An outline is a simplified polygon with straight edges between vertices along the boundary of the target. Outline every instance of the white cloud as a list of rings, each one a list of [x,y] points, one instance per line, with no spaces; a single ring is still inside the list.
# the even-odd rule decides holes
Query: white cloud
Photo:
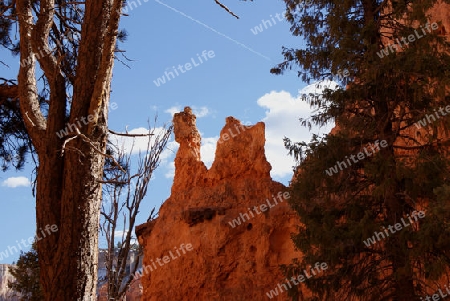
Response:
[[[29,187],[31,184],[30,180],[28,178],[24,177],[10,177],[2,182],[2,186],[11,187],[9,188],[24,187]]]
[[[215,154],[216,144],[219,137],[217,135],[216,137],[206,138],[201,138],[201,149],[200,153],[201,155],[201,159],[208,168],[210,168],[213,162]],[[161,160],[161,166],[164,166],[166,170],[165,175],[166,178],[173,179],[175,174],[175,169],[174,160],[177,149],[178,151],[179,144],[173,140],[172,142],[168,143],[168,150],[165,151],[166,156]]]
[[[174,161],[173,158],[174,158],[179,146],[179,144],[174,140],[170,140],[167,144],[166,148],[162,153],[160,156],[161,162],[162,163],[168,162],[168,161],[172,162]]]
[[[164,176],[167,178],[172,179],[174,178],[175,170],[174,159],[179,146],[179,144],[175,141],[173,140],[169,142],[168,143],[166,148],[161,155],[161,162],[160,166],[164,168],[166,170]]]
[[[216,147],[219,136],[218,136],[208,138],[206,137],[201,139],[201,148],[200,152],[201,156],[201,159],[207,167],[209,169],[211,166],[214,160]]]
[[[209,115],[210,112],[208,108],[204,106],[198,108],[194,106],[195,107],[192,107],[193,112],[196,116],[197,118],[201,118],[206,116]]]
[[[167,113],[171,114],[172,117],[175,113],[177,113],[182,111],[184,110],[180,107],[182,106],[176,105],[178,106],[173,106],[165,110],[164,112]]]
[[[116,230],[114,233],[115,240],[117,241],[121,241],[123,237],[124,241],[128,232],[129,231],[120,230]],[[133,236],[135,236],[134,233],[132,233],[130,243],[133,244],[138,243],[137,239]]]
[[[278,92],[272,91],[259,98],[257,102],[260,107],[266,108],[265,116],[262,120],[266,125],[266,143],[265,148],[266,156],[272,167],[271,175],[275,179],[279,180],[287,176],[292,176],[292,168],[295,164],[293,157],[288,155],[288,151],[284,148],[283,138],[288,137],[294,142],[304,141],[309,142],[314,132],[321,135],[329,132],[335,124],[330,124],[324,127],[320,128],[312,126],[311,133],[307,128],[300,125],[299,118],[308,118],[312,113],[313,109],[304,101],[299,98],[304,94],[315,93],[319,94],[323,91],[323,84],[334,87],[333,82],[324,82],[319,89],[315,84],[306,87],[300,91],[298,97],[294,97],[289,93],[284,91]]]
[[[128,231],[118,230],[116,230],[114,234],[114,237],[121,237],[126,235]]]
[[[166,170],[165,177],[169,179],[173,179],[175,175],[175,166],[174,162],[167,162],[169,163],[165,164]]]
[[[328,80],[323,80],[307,86],[300,90],[299,91],[299,98],[303,95],[307,96],[307,95],[311,94],[315,94],[319,95],[327,88],[331,89],[335,89],[339,86],[336,82]]]
[[[197,118],[201,118],[209,115],[211,112],[206,106],[198,107],[194,106],[190,106],[193,112],[196,116]],[[175,113],[177,113],[181,112],[185,109],[179,105],[175,105],[165,110],[164,112],[167,113],[171,114],[172,117]]]

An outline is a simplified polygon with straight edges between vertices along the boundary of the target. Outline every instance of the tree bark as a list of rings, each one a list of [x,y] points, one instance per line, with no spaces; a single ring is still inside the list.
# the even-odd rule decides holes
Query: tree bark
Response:
[[[54,0],[40,0],[40,11],[34,25],[30,0],[16,0],[19,22],[21,62],[31,62],[27,64],[21,64],[18,81],[20,106],[22,115],[39,160],[37,175],[36,204],[37,233],[42,239],[38,240],[37,247],[41,274],[40,278],[45,301],[72,300],[87,301],[96,300],[98,257],[98,237],[99,217],[102,187],[98,180],[102,180],[107,131],[107,115],[115,47],[122,0],[86,0],[81,32],[73,94],[68,121],[66,114],[68,99],[66,92],[66,82],[57,59],[51,51],[48,44],[48,36],[53,22]],[[41,50],[47,55],[36,57],[48,81],[50,90],[50,103],[47,117],[42,113],[38,101],[35,68],[35,62],[28,60]],[[40,233],[48,225],[57,225],[58,231],[44,237]],[[68,137],[59,138],[56,133],[65,128],[70,130]]]

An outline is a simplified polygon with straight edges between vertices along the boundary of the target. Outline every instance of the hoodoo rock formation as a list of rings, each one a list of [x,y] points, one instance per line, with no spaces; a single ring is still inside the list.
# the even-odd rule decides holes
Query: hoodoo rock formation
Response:
[[[175,140],[180,144],[175,161],[175,177],[170,196],[161,207],[158,218],[154,221],[137,227],[136,232],[144,249],[144,258],[141,282],[144,288],[143,301],[162,300],[267,300],[266,294],[285,279],[278,265],[291,263],[292,259],[298,257],[290,237],[299,224],[298,218],[287,202],[289,195],[285,186],[272,180],[270,176],[271,167],[264,154],[265,134],[265,124],[260,122],[252,126],[243,126],[236,118],[228,117],[218,140],[214,164],[208,170],[200,158],[200,136],[196,126],[196,118],[188,107],[173,116]],[[283,292],[272,300],[286,300],[287,294]]]

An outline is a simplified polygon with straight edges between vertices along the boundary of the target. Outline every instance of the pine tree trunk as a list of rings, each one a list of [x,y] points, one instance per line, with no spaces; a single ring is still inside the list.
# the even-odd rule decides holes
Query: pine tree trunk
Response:
[[[416,299],[413,281],[413,272],[408,252],[408,247],[406,242],[404,242],[394,235],[389,238],[386,244],[387,253],[392,265],[392,271],[395,275],[393,288],[394,288],[394,300],[416,300]],[[387,216],[388,224],[393,226],[397,223],[401,223],[401,218],[405,215],[404,205],[400,199],[396,196],[397,188],[395,177],[396,175],[395,161],[392,159],[393,165],[389,176],[387,177],[392,184],[387,188],[386,195]],[[408,231],[406,229],[402,231]]]
[[[38,155],[39,163],[37,174],[36,205],[37,234],[41,239],[37,243],[40,268],[40,279],[45,301],[67,300],[88,301],[96,300],[98,257],[98,234],[101,194],[101,184],[97,181],[102,179],[107,130],[107,112],[119,19],[123,0],[89,0],[85,2],[85,10],[81,30],[81,40],[79,45],[75,78],[68,121],[66,115],[68,103],[66,92],[66,82],[55,54],[51,52],[48,43],[48,35],[54,20],[54,2],[49,0],[40,0],[40,11],[35,22],[30,0],[16,0],[16,6],[19,17],[20,47],[21,61],[32,62],[33,52],[44,51],[48,55],[36,58],[48,82],[50,93],[48,117],[42,113],[39,105],[35,69],[35,62],[21,65],[18,78],[20,109],[29,135]],[[44,237],[45,229],[55,224],[58,230]],[[56,134],[65,128],[70,130],[70,135],[60,138]]]
[[[396,174],[397,170],[395,153],[393,145],[396,139],[396,134],[392,131],[393,125],[389,120],[385,122],[380,122],[380,127],[378,132],[381,133],[380,140],[384,140],[388,141],[388,147],[380,149],[380,155],[389,162],[388,167],[384,174],[385,192],[384,196],[385,200],[387,224],[393,226],[397,223],[401,223],[401,219],[406,213],[406,205],[402,199],[397,196],[400,189]],[[407,243],[400,240],[398,236],[394,235],[389,237],[386,246],[386,251],[392,267],[392,273],[395,275],[393,279],[393,301],[410,300],[416,300],[413,281],[413,271],[411,267]],[[389,116],[388,111],[388,105],[384,102],[380,102],[376,111],[379,116]],[[379,119],[384,121],[382,118]]]
[[[101,195],[101,187],[95,178],[101,178],[103,165],[103,157],[88,147],[85,142],[81,141],[70,145],[84,153],[65,151],[64,160],[48,157],[39,159],[43,162],[64,161],[64,165],[60,164],[43,164],[39,166],[37,194],[37,214],[38,236],[40,232],[39,228],[45,229],[46,224],[57,224],[59,231],[39,241],[38,246],[42,288],[44,292],[45,300],[95,300],[97,279],[99,210]]]

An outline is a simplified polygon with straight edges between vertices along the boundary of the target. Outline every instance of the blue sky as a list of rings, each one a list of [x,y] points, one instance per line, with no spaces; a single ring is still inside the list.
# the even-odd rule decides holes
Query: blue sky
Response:
[[[276,14],[283,15],[285,10],[284,2],[258,0],[251,2],[233,0],[221,1],[241,18],[235,19],[211,0],[176,1],[172,0],[136,0],[134,5],[129,0],[127,16],[122,18],[121,27],[126,29],[129,35],[128,40],[121,47],[131,61],[127,62],[130,69],[116,60],[113,77],[111,101],[116,109],[110,111],[109,127],[115,131],[143,132],[148,120],[153,120],[157,113],[159,125],[171,121],[172,115],[189,105],[198,115],[197,126],[202,135],[202,159],[209,168],[214,157],[215,144],[227,116],[233,116],[245,123],[255,123],[263,120],[266,124],[266,155],[272,166],[272,178],[285,184],[291,179],[293,162],[284,149],[282,140],[285,135],[296,141],[302,140],[309,141],[313,133],[318,133],[319,129],[308,130],[299,126],[298,118],[310,116],[310,107],[298,98],[299,90],[307,86],[299,79],[295,70],[280,76],[270,74],[269,70],[282,61],[282,46],[302,48],[302,40],[291,35],[287,21],[280,21]],[[0,174],[0,205],[2,209],[0,252],[33,235],[35,230],[35,201],[32,196],[30,182],[34,165],[30,162],[23,171],[17,172],[13,170]],[[173,160],[177,146],[172,137],[161,164],[150,185],[148,194],[142,205],[137,224],[145,222],[152,208],[160,206],[163,201],[169,197],[173,174]],[[0,64],[0,76],[13,78],[18,72],[18,58],[9,58],[7,52],[0,50],[0,58],[9,63],[9,68]],[[14,253],[0,260],[0,264],[17,260],[19,253]],[[154,83],[170,72],[175,74],[170,79],[159,85]],[[191,65],[191,69],[187,70],[174,72],[173,67]],[[330,126],[319,130],[326,133],[330,130]],[[136,141],[136,146],[145,145],[144,141]],[[254,35],[256,25],[261,29]],[[128,148],[131,142],[125,141]]]

